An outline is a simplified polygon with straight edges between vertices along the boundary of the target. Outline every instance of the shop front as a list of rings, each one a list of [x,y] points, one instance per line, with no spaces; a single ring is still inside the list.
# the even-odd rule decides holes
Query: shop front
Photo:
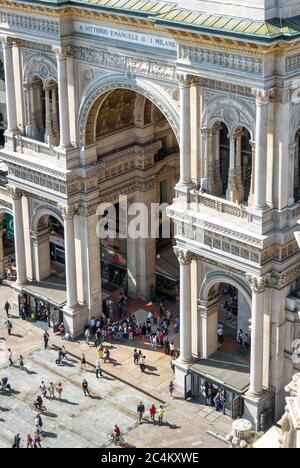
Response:
[[[63,309],[66,304],[66,292],[63,280],[56,278],[50,278],[47,282],[33,283],[23,288],[22,292],[19,296],[19,313],[22,318],[31,320],[42,328],[52,328],[55,333],[58,331],[59,324],[63,321]]]
[[[104,285],[108,283],[109,285],[113,286],[117,289],[121,288],[127,291],[128,287],[127,260],[127,254],[126,243],[119,239],[107,239],[101,243],[100,251],[101,255],[101,266],[102,278]]]
[[[251,377],[244,366],[239,367],[235,365],[230,364],[207,359],[209,360],[200,360],[192,365],[186,378],[186,396],[189,397],[203,405],[214,407],[218,411],[219,411],[233,419],[237,419],[242,417],[244,413],[244,395],[248,392]]]

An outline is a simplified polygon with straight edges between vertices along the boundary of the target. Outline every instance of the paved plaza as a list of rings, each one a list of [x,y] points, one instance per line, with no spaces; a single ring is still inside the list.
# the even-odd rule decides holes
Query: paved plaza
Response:
[[[44,400],[48,412],[43,416],[45,435],[42,443],[43,447],[101,447],[110,446],[106,435],[118,423],[127,443],[136,447],[165,447],[226,448],[224,438],[231,429],[231,420],[211,408],[207,408],[195,403],[183,401],[175,392],[175,399],[169,397],[168,387],[172,374],[169,363],[170,358],[159,352],[152,351],[146,343],[139,342],[138,347],[143,349],[147,357],[148,370],[146,374],[142,374],[138,366],[134,366],[132,359],[133,348],[125,343],[121,345],[113,343],[111,350],[113,360],[111,364],[101,364],[105,376],[97,381],[93,367],[97,357],[95,347],[87,346],[84,341],[65,343],[70,359],[65,367],[56,367],[55,360],[57,353],[55,347],[61,345],[61,339],[51,334],[49,350],[43,351],[42,330],[34,324],[20,319],[17,313],[17,294],[11,288],[0,286],[0,305],[8,298],[12,306],[13,336],[8,337],[4,325],[6,319],[0,306],[0,376],[8,376],[14,390],[11,396],[0,394],[0,447],[10,447],[15,433],[19,431],[24,441],[27,435],[34,433],[34,420],[36,413],[30,407],[37,396],[41,379],[47,384],[61,382],[64,389],[63,402]],[[142,426],[138,424],[136,412],[137,403],[144,401],[147,410],[153,402],[157,407],[164,401],[165,413],[165,424],[161,427],[150,422],[147,418]],[[87,372],[80,370],[78,359],[84,351],[90,365]],[[13,350],[16,367],[7,368],[7,350],[10,346]],[[92,397],[84,397],[81,385],[84,378],[88,381]],[[19,371],[17,359],[20,354],[24,355],[27,372]]]

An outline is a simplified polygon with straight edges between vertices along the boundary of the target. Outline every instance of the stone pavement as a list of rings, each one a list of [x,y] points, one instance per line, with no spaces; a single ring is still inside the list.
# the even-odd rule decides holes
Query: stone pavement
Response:
[[[175,392],[175,399],[170,398],[168,392],[169,383],[173,376],[170,366],[170,359],[161,352],[149,349],[149,345],[141,340],[130,345],[127,340],[124,344],[113,344],[111,346],[112,363],[102,364],[107,386],[102,394],[102,386],[95,388],[95,394],[105,397],[104,393],[110,394],[115,385],[122,387],[123,403],[115,414],[108,400],[90,400],[88,408],[83,406],[85,412],[98,414],[100,404],[102,414],[110,413],[109,421],[115,423],[115,417],[121,419],[120,423],[125,432],[127,442],[138,447],[199,447],[224,448],[227,444],[222,440],[231,430],[231,420],[209,408],[204,407],[196,403],[183,401]],[[25,363],[38,374],[30,379],[30,389],[25,390],[26,403],[23,403],[19,394],[10,409],[21,408],[24,415],[24,432],[32,429],[32,425],[28,402],[33,398],[39,386],[38,382],[44,378],[48,382],[52,377],[57,383],[57,372],[67,372],[67,399],[74,402],[80,397],[79,383],[82,377],[78,368],[58,370],[53,364],[53,356],[50,360],[45,357],[56,351],[48,351],[46,355],[41,351],[43,330],[29,322],[23,322],[17,315],[17,295],[11,288],[0,286],[0,346],[2,350],[2,365],[6,365],[7,359],[5,348],[12,347],[15,356],[21,354],[25,355]],[[51,446],[86,446],[87,438],[81,429],[87,427],[87,420],[81,421],[83,411],[81,405],[86,405],[85,400],[78,407],[72,405],[72,413],[69,412],[70,407],[65,404],[57,426],[63,425],[65,431],[69,434],[68,439],[62,440],[59,430],[55,430],[55,421],[49,422],[49,431],[59,436],[59,440],[46,441]],[[147,405],[155,401],[159,404],[162,400],[165,404],[167,424],[160,428],[156,425],[146,423],[141,426],[136,425],[133,414],[140,397]],[[68,351],[78,358],[84,352],[88,361],[93,366],[97,358],[96,349],[92,346],[88,347],[84,341],[64,343]],[[14,336],[7,338],[7,333],[3,326],[5,319],[2,306],[7,298],[14,307],[12,322],[14,326]],[[146,374],[141,373],[139,367],[133,364],[132,354],[134,347],[144,350],[147,357],[148,368]],[[102,435],[107,432],[107,426],[95,442],[92,436],[89,443],[98,445],[106,445]],[[60,346],[63,340],[51,333],[50,344]],[[1,444],[7,444],[11,434],[6,428],[10,425],[3,423],[6,434]],[[98,432],[98,426],[93,426],[94,422],[89,427],[91,432]],[[130,418],[124,410],[123,406],[131,407]],[[50,403],[51,410],[55,415],[58,408],[52,408],[57,403]],[[8,416],[4,412],[0,417],[3,421]],[[17,377],[19,371],[10,369],[9,372],[17,372]],[[6,405],[0,399],[1,407]],[[77,423],[70,422],[77,418]],[[4,432],[0,425],[0,433]],[[74,432],[74,440],[70,435]]]
[[[90,448],[104,447],[110,444],[107,437],[107,433],[111,432],[115,424],[119,424],[124,436],[137,425],[136,406],[139,401],[143,401],[148,408],[151,403],[159,404],[137,390],[133,391],[130,387],[106,376],[97,380],[93,370],[87,371],[81,371],[76,360],[70,359],[64,367],[56,366],[55,361],[58,352],[53,350],[43,351],[34,352],[26,357],[26,365],[27,371],[20,371],[18,367],[2,369],[0,376],[8,377],[13,389],[13,395],[0,393],[0,446],[5,448],[11,446],[14,435],[19,431],[24,442],[28,434],[34,434],[34,419],[37,413],[30,407],[38,395],[41,379],[48,385],[51,381],[56,385],[61,383],[64,389],[62,401],[45,399],[43,401],[48,411],[42,417],[44,424],[43,446],[51,448],[59,447]],[[88,381],[92,398],[84,396],[81,385],[84,378]]]

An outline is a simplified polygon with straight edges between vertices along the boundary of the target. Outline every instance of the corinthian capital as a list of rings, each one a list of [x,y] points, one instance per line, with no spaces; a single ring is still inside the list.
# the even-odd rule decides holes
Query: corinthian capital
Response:
[[[183,265],[190,265],[190,264],[192,261],[193,257],[192,253],[184,249],[182,249],[178,247],[174,247],[174,251],[180,264]]]
[[[19,189],[14,187],[8,186],[7,185],[7,189],[9,193],[11,198],[14,200],[19,200],[23,197],[24,193]]]
[[[58,207],[61,212],[63,217],[65,221],[70,220],[72,220],[77,213],[78,211],[78,205],[67,206],[63,205],[59,205]]]
[[[12,47],[13,45],[13,38],[12,38],[8,36],[1,36],[0,38],[2,46],[2,47],[6,48],[4,47]]]
[[[185,73],[179,73],[178,75],[178,79],[180,86],[185,87],[190,87],[193,83],[194,78],[192,76]]]
[[[260,293],[264,292],[270,280],[270,275],[266,275],[261,277],[259,277],[251,274],[247,274],[246,276],[251,285],[252,291],[257,292],[255,293]]]
[[[273,89],[266,90],[262,89],[257,89],[253,88],[252,90],[252,94],[256,97],[256,101],[258,104],[265,105],[269,103],[270,102],[270,98],[273,94]]]
[[[52,49],[53,53],[54,52],[57,59],[62,60],[66,59],[68,56],[70,48],[69,47],[53,46]]]

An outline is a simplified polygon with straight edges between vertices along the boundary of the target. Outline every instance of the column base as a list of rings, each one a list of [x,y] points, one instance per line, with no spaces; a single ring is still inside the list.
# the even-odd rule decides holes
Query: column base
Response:
[[[84,328],[88,323],[88,312],[87,307],[79,304],[76,307],[72,308],[65,306],[63,310],[63,318],[66,332],[70,335],[71,339],[75,339],[81,337],[84,332]]]
[[[269,232],[273,229],[274,225],[273,218],[273,213],[271,208],[267,207],[264,209],[258,209],[253,206],[247,210],[251,216],[252,220],[248,227],[249,230],[258,234],[263,235]]]
[[[195,188],[195,185],[191,182],[190,184],[184,185],[179,182],[175,187],[175,192],[177,199],[179,199],[187,203],[189,203],[190,199],[190,191]]]
[[[179,359],[175,361],[175,383],[176,393],[180,395],[183,399],[187,397],[186,388],[186,377],[188,374],[191,363],[184,363],[179,360],[181,359]]]
[[[265,432],[273,424],[272,397],[269,392],[265,391],[259,396],[254,396],[249,392],[245,395],[244,400],[245,406],[244,413],[243,417],[250,421],[253,425],[254,430],[258,432]]]

